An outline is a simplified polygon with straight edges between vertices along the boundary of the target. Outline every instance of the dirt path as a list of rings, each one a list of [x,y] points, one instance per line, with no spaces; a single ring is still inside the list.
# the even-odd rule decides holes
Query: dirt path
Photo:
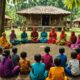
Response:
[[[22,45],[15,46],[18,48],[18,54],[20,54],[22,51],[26,51],[27,52],[28,57],[30,60],[32,64],[34,62],[34,56],[35,54],[39,54],[40,53],[41,55],[44,54],[44,48],[45,46],[50,46],[51,49],[50,54],[52,54],[53,57],[53,60],[56,55],[58,55],[59,52],[58,51],[60,47],[64,47],[65,48],[65,52],[68,57],[68,59],[70,59],[70,53],[71,53],[71,51],[73,51],[73,50],[71,50],[69,47],[66,46],[58,46],[58,45],[53,45],[53,44],[41,44],[39,43],[39,44],[22,44]],[[0,79],[0,80],[31,80],[29,79],[29,76],[27,77],[27,76],[22,76],[23,79],[20,79],[20,76],[17,77],[17,78],[12,78],[12,79]],[[77,79],[77,80],[80,80],[80,79]],[[70,79],[71,80],[71,79]],[[76,79],[75,79],[76,80]]]

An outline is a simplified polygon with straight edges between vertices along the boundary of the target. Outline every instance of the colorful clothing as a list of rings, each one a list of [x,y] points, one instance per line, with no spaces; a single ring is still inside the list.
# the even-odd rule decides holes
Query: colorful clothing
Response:
[[[40,62],[36,63],[38,62],[34,63],[33,63],[31,67],[32,67],[32,71],[30,72],[30,76],[31,80],[45,80],[45,78],[46,78],[48,73],[47,72],[46,70],[45,72],[45,64]]]
[[[0,39],[0,46],[1,46],[6,49],[12,48],[12,44],[11,44],[7,41],[6,37],[3,37],[3,35]]]
[[[47,53],[42,56],[42,61],[45,65],[46,69],[49,70],[51,66],[52,68],[53,64],[53,58],[49,53],[48,55]]]
[[[10,77],[18,75],[19,71],[19,67],[17,66],[14,67],[13,64],[12,59],[9,57],[5,58],[4,58],[2,62],[0,64],[0,76],[3,77]]]
[[[46,43],[47,41],[47,32],[41,32],[41,36],[40,41],[42,43]]]
[[[26,32],[23,32],[21,35],[21,42],[24,43],[28,43],[29,42],[28,37]]]
[[[36,32],[32,31],[31,34],[31,42],[34,43],[38,43],[39,42],[38,37],[38,32]]]
[[[27,59],[22,59],[22,57],[19,61],[20,73],[24,74],[28,74],[30,71],[30,61]]]
[[[65,45],[67,40],[66,39],[66,35],[64,29],[61,33],[59,43],[58,41],[59,45]]]
[[[79,34],[75,45],[75,49],[80,48],[80,36]]]
[[[65,75],[64,68],[62,67],[54,67],[50,68],[50,70],[48,76],[46,80],[67,80],[67,77]]]
[[[61,60],[61,65],[62,67],[66,67],[67,66],[66,62],[67,64],[67,58],[66,54],[62,53],[64,54],[60,54],[56,57],[59,57]]]
[[[11,33],[10,36],[10,41],[13,45],[20,44],[20,41],[15,38],[17,38],[15,33]]]
[[[77,58],[79,61],[80,63],[80,53],[78,53]]]
[[[77,40],[77,38],[74,31],[73,33],[72,31],[71,35],[69,43],[70,42],[70,44],[69,44],[71,49],[75,49],[75,44]]]
[[[15,54],[14,53],[11,57],[14,65],[15,66],[19,64],[19,55]]]
[[[67,75],[71,76],[71,75],[75,76],[80,75],[80,71],[79,62],[77,59],[72,59],[71,61],[70,59],[68,66],[65,70]]]
[[[51,33],[50,31],[48,43],[54,43],[52,44],[56,43],[57,38],[57,34],[54,27],[53,29],[52,27]]]

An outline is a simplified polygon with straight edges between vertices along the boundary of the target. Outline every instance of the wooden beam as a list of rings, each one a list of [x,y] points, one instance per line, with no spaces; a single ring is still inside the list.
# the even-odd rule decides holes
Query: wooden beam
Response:
[[[41,27],[42,25],[42,14],[41,16]]]
[[[4,33],[4,27],[5,15],[5,10],[6,0],[0,0],[0,37],[3,31]]]

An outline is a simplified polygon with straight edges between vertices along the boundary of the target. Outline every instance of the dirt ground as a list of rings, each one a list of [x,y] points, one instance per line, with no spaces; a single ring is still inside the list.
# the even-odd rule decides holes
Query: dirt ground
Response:
[[[70,59],[70,55],[71,51],[74,51],[72,50],[68,47],[66,46],[61,46],[50,44],[42,44],[38,43],[36,44],[23,44],[15,46],[18,48],[18,53],[19,55],[22,51],[26,51],[29,59],[30,59],[31,63],[35,62],[34,61],[34,56],[35,54],[39,54],[43,55],[44,53],[44,47],[46,46],[50,46],[51,49],[50,54],[52,54],[54,60],[55,56],[57,56],[59,52],[58,51],[60,47],[64,47],[65,48],[65,52],[68,57],[68,61]],[[17,76],[19,77],[8,79],[0,79],[1,80],[30,80],[29,77],[30,76]],[[73,79],[71,80],[80,80],[80,79],[76,78],[77,79]],[[70,80],[72,79],[70,78],[68,79]]]

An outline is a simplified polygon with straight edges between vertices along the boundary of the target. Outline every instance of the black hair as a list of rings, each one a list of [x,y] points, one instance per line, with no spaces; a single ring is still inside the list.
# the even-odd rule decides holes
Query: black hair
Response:
[[[78,49],[75,49],[78,55],[80,52],[80,48],[76,48]]]
[[[20,55],[22,59],[25,59],[27,57],[27,53],[25,52],[21,52],[21,54]]]
[[[72,59],[76,59],[77,57],[77,52],[71,52],[71,57]]]
[[[61,59],[58,57],[57,56],[54,60],[54,64],[57,66],[61,66]]]
[[[65,48],[61,47],[60,49],[59,47],[59,53],[64,53],[65,52]]]
[[[46,46],[48,47],[44,47],[46,48],[44,49],[46,53],[49,53],[50,51],[50,47]]]
[[[11,50],[8,49],[4,50],[4,54],[2,55],[6,57],[10,56],[10,51]]]
[[[40,54],[36,54],[34,57],[34,58],[36,62],[40,62],[41,60],[41,55]]]
[[[0,51],[3,51],[3,49],[4,48],[0,47]]]
[[[12,47],[12,51],[15,55],[17,52],[17,48],[15,46],[13,49]]]

